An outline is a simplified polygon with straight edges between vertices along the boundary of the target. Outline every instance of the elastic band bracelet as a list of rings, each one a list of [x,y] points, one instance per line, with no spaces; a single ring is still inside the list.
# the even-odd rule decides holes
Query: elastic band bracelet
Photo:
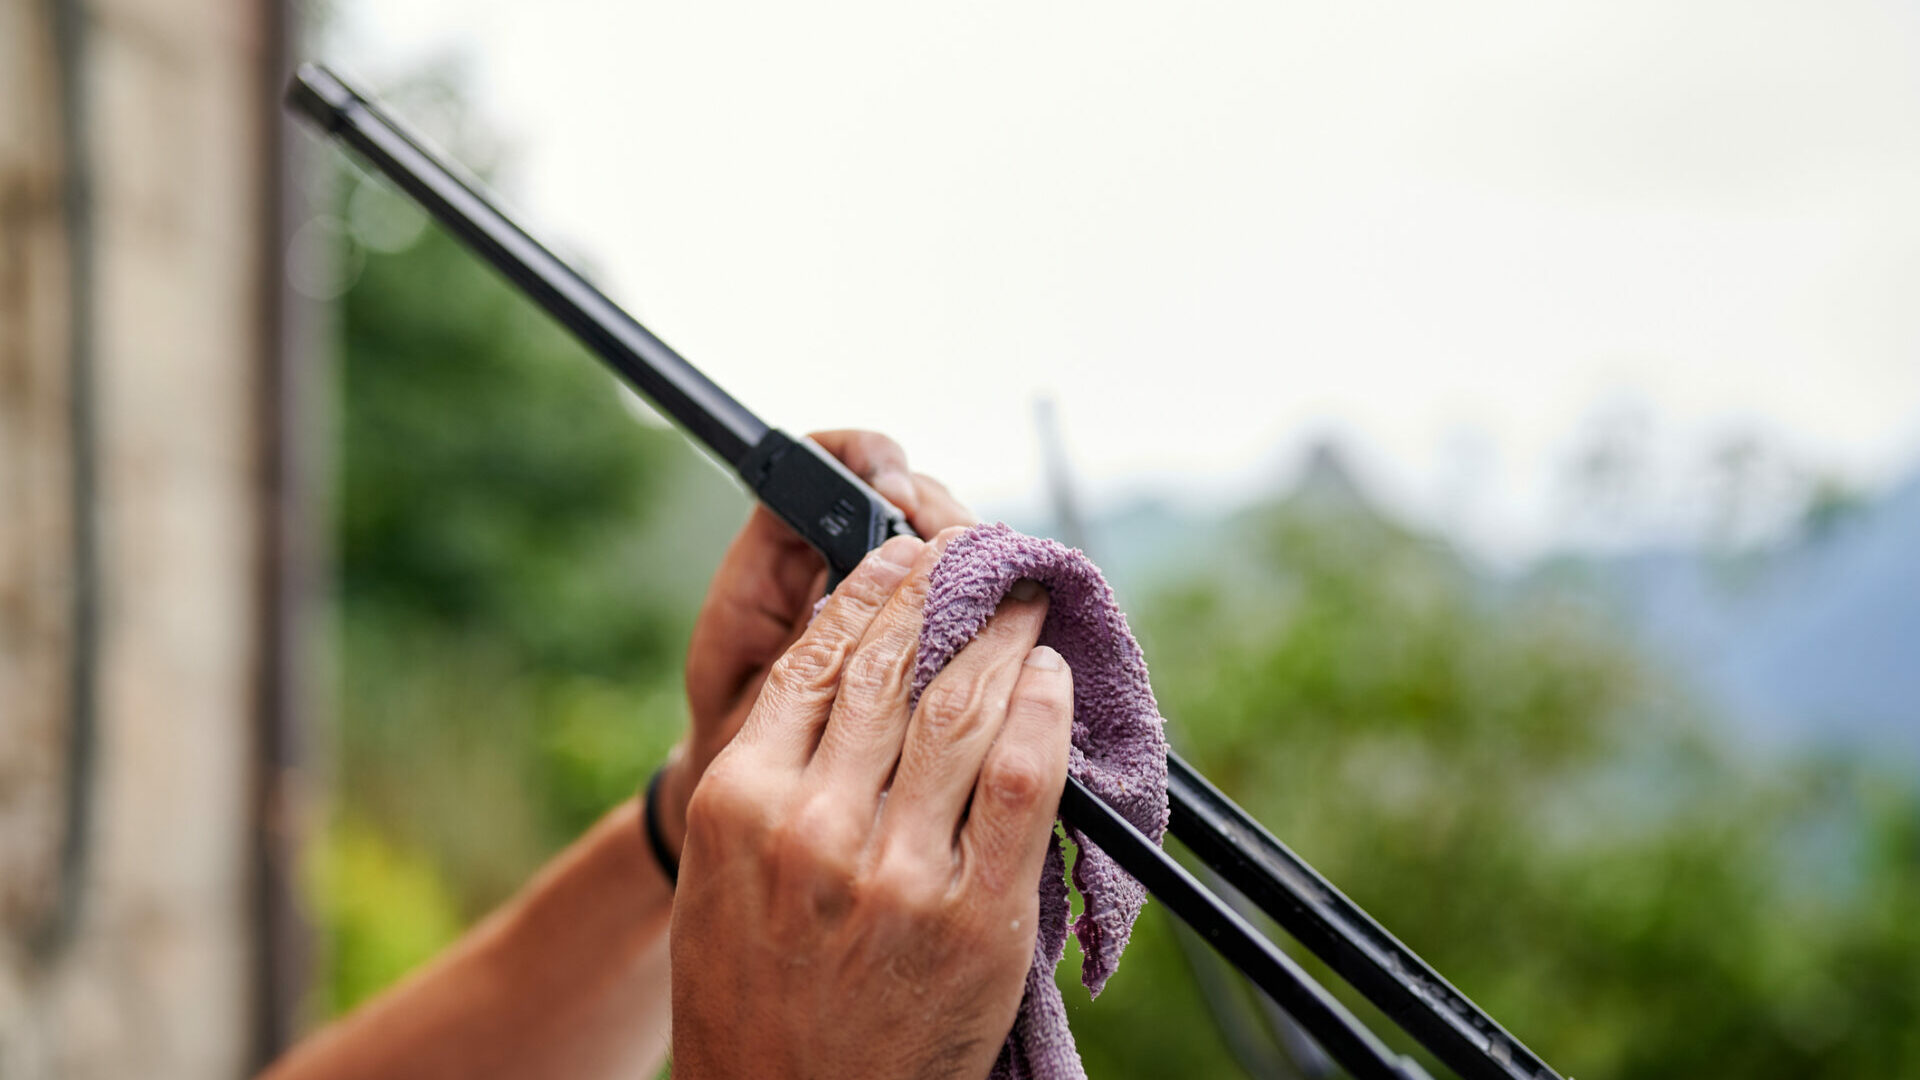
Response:
[[[652,776],[647,786],[644,801],[644,829],[647,841],[652,853],[670,884],[677,886],[678,861],[671,852],[660,827],[657,794],[666,767],[664,763]]]

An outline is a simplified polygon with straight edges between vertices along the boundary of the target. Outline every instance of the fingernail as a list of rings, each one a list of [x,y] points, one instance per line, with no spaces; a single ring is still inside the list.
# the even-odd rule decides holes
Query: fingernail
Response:
[[[1025,661],[1025,665],[1044,670],[1062,670],[1065,666],[1064,660],[1055,650],[1047,646],[1041,645],[1033,648],[1029,653]]]
[[[871,486],[896,507],[904,510],[916,508],[917,501],[915,489],[909,476],[902,470],[892,467],[888,467],[874,475],[870,482]]]
[[[1030,579],[1022,579],[1013,585],[1008,594],[1013,599],[1023,602],[1030,602],[1039,598],[1044,592],[1043,587],[1037,582]]]
[[[924,543],[917,538],[901,536],[890,539],[875,552],[876,560],[904,572],[913,566]]]

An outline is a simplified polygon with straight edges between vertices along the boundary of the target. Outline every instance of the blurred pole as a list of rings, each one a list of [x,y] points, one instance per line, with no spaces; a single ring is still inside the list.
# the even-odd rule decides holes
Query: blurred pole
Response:
[[[1249,992],[1258,997],[1212,950],[1189,926],[1178,920],[1172,920],[1177,945],[1231,1056],[1250,1080],[1295,1080],[1300,1076],[1248,1013],[1244,998]],[[1223,895],[1216,880],[1207,880],[1208,886]]]
[[[80,915],[91,839],[98,727],[101,577],[99,531],[98,421],[95,336],[96,234],[84,9],[76,0],[56,0],[51,11],[59,95],[62,207],[67,243],[67,465],[70,554],[67,654],[67,718],[63,828],[56,895],[32,947],[44,962],[69,946]]]
[[[86,841],[88,754],[93,713],[95,637],[91,632],[96,561],[81,538],[91,523],[90,418],[86,302],[92,279],[86,248],[86,185],[81,177],[77,11],[45,0],[6,0],[0,57],[9,93],[0,94],[0,507],[0,735],[0,940],[0,1074],[8,1073],[7,1045],[23,1037],[9,1001],[32,991],[30,967],[49,964],[63,952],[76,918]]]
[[[1089,543],[1086,527],[1075,496],[1072,472],[1059,426],[1055,401],[1051,396],[1041,395],[1034,400],[1035,421],[1043,459],[1043,468],[1049,500],[1053,510],[1055,537],[1070,547],[1087,550]]]
[[[1290,1016],[1270,998],[1249,988],[1253,1004],[1265,1022],[1267,1032],[1280,1046],[1289,1065],[1288,1074],[1308,1080],[1324,1080],[1337,1074],[1336,1065],[1322,1047]],[[1268,926],[1267,921],[1254,904],[1228,886],[1217,872],[1209,870],[1207,877],[1210,886],[1247,919],[1264,928]],[[1205,956],[1218,962],[1211,950],[1207,950]]]
[[[317,175],[279,106],[280,89],[292,71],[301,31],[299,10],[287,0],[259,0],[262,44],[252,101],[260,143],[267,154],[258,227],[260,246],[258,351],[255,434],[258,499],[257,619],[261,630],[254,705],[252,908],[254,984],[251,1067],[258,1070],[294,1042],[312,970],[311,932],[299,901],[299,871],[309,807],[306,733],[314,694],[312,665],[319,649],[314,634],[323,538],[324,414],[330,369],[317,354],[320,312],[290,287],[285,265],[292,238],[313,212],[300,178]]]

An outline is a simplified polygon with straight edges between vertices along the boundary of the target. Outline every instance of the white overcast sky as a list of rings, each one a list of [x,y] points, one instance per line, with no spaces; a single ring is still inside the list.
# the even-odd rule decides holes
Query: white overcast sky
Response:
[[[1555,481],[1594,416],[1639,409],[1676,472],[1729,432],[1753,431],[1864,486],[1889,484],[1920,461],[1920,9],[1901,3],[1641,0],[1413,3],[826,3],[348,0],[322,51],[377,87],[448,56],[466,60],[474,104],[514,150],[506,194],[562,249],[585,253],[616,298],[748,404],[789,430],[863,424],[896,433],[924,467],[982,506],[1031,504],[1040,487],[1032,398],[1055,395],[1070,455],[1095,503],[1149,490],[1218,500],[1282,483],[1309,442],[1332,434],[1353,449],[1367,482],[1408,514],[1458,530],[1490,553],[1523,554],[1566,535]]]

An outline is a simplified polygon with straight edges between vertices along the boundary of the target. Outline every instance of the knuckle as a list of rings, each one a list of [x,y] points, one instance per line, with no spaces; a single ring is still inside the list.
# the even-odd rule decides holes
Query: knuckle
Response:
[[[849,603],[868,609],[877,608],[891,592],[891,584],[875,579],[875,561],[870,557],[860,563],[836,590],[835,595],[843,611]]]
[[[924,614],[925,600],[931,584],[931,574],[926,572],[916,572],[908,575],[896,588],[895,593],[899,600],[909,611]],[[909,646],[917,645],[918,632],[916,627],[912,633],[903,635]],[[928,548],[922,547],[922,553],[926,552]]]
[[[833,847],[831,840],[840,832],[839,825],[843,817],[833,799],[823,794],[817,794],[802,800],[787,820],[790,842],[810,850],[826,851]]]
[[[893,634],[872,645],[858,650],[848,659],[842,679],[843,692],[863,697],[876,698],[888,696],[897,690],[903,681],[903,657]]]
[[[920,701],[921,720],[931,733],[950,733],[966,724],[970,715],[976,711],[980,688],[968,679],[937,680],[926,688]]]
[[[828,800],[819,795],[804,800],[786,817],[781,830],[781,843],[784,849],[795,855],[808,856],[825,853],[834,847],[830,840],[838,833],[839,816]]]
[[[1023,681],[1018,688],[1018,693],[1009,707],[1010,713],[1035,718],[1050,727],[1061,727],[1070,723],[1073,713],[1073,684],[1069,676],[1056,679],[1041,679],[1036,686],[1032,679]]]
[[[716,834],[734,834],[744,830],[754,830],[765,824],[765,799],[758,787],[736,769],[710,770],[696,786],[688,801],[686,819],[689,833]]]
[[[993,755],[982,769],[982,791],[995,802],[1007,808],[1026,809],[1037,805],[1051,786],[1054,778],[1047,764],[1029,751],[1008,751]]]
[[[899,575],[890,573],[884,563],[868,554],[834,590],[810,626],[807,637],[818,639],[840,639],[846,646],[857,642],[895,590]]]
[[[833,619],[836,625],[847,622],[848,604],[860,611],[862,619],[882,606],[893,590],[893,583],[877,580],[870,560],[860,564],[835,590],[835,599],[821,617]]]
[[[887,911],[912,916],[924,916],[936,913],[943,908],[944,895],[939,874],[917,857],[907,855],[884,858],[868,878],[863,891],[870,903]]]
[[[845,888],[851,881],[853,875],[851,859],[846,854],[846,844],[842,842],[846,830],[843,817],[826,797],[817,796],[799,803],[769,834],[769,855],[785,876],[805,878],[816,883]]]
[[[845,650],[839,642],[809,636],[797,642],[778,660],[770,671],[769,682],[793,690],[822,690],[831,688],[836,681]]]
[[[841,683],[843,700],[849,695],[864,698],[873,698],[881,696],[887,691],[893,679],[890,664],[870,651],[855,652],[849,659]]]

